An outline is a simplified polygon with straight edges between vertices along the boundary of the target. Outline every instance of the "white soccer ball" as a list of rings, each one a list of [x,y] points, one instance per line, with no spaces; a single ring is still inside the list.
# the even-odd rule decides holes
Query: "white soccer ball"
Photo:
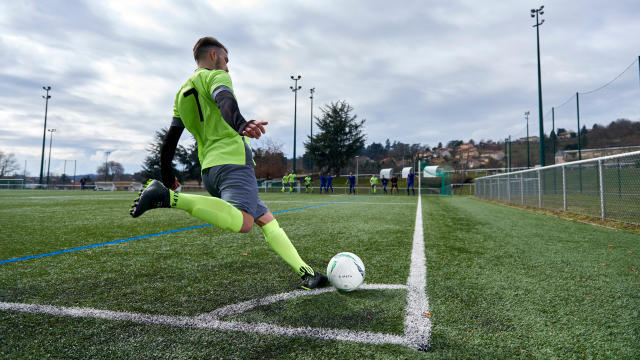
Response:
[[[330,261],[327,267],[327,276],[332,285],[339,290],[346,291],[351,291],[356,289],[363,283],[365,276],[365,267],[361,259],[355,254],[348,252],[341,252],[333,257]]]

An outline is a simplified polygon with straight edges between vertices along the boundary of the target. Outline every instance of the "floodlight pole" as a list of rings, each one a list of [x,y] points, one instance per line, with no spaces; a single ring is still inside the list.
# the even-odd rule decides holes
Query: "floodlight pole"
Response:
[[[529,121],[528,123],[530,112],[528,111],[524,112],[526,120],[527,140],[527,169],[531,168],[530,167],[530,149],[529,130]]]
[[[298,86],[297,83],[301,78],[301,74],[296,77],[292,76],[291,74],[291,79],[295,82],[294,86],[290,86],[290,88],[294,93],[294,127],[293,150],[293,165],[292,167],[294,175],[296,172],[296,131],[297,103],[297,93],[301,88],[301,86]]]
[[[310,140],[310,145],[312,145],[313,139],[313,103],[315,88],[311,88],[310,91],[311,108],[310,113]],[[313,158],[311,158],[310,163],[311,172],[313,172]]]
[[[74,160],[74,170],[73,183],[75,186],[76,174],[76,170],[77,160]],[[73,190],[73,187],[72,188]]]
[[[359,180],[358,175],[359,177],[359,156],[356,156],[356,190]]]
[[[540,52],[539,27],[544,23],[544,19],[541,21],[539,21],[539,15],[544,15],[544,6],[539,7],[541,8],[535,9],[531,9],[531,17],[536,17],[536,25],[532,26],[536,28],[537,42],[537,60],[538,82],[539,111],[539,131],[540,141],[539,139],[540,147],[540,166],[545,166],[545,155],[544,140],[543,117],[542,92],[541,85],[541,75]]]
[[[107,182],[108,168],[108,156],[110,155],[111,151],[106,151],[105,169],[105,182]]]
[[[578,151],[579,159],[577,160],[582,160],[581,155],[581,136],[580,121],[580,117],[579,96],[579,92],[576,92],[576,105],[577,123],[577,127],[578,147]]]
[[[41,160],[39,180],[39,184],[42,184],[43,180],[43,169],[44,161],[45,143],[47,128],[47,119],[48,103],[48,99],[52,97],[49,94],[50,89],[51,91],[51,86],[47,86],[42,88],[46,91],[46,96],[41,96],[46,99],[45,104],[45,112],[44,123],[43,136],[42,149]]]
[[[65,158],[64,163],[63,178],[63,186],[65,183],[65,181],[64,181],[66,177],[66,169],[67,161]]]
[[[555,132],[555,107],[552,107],[552,132],[554,136],[553,135],[552,144],[553,162],[555,165],[556,161],[555,159],[556,153],[556,147],[557,135]]]
[[[48,188],[50,176],[50,167],[51,155],[52,143],[52,139],[53,133],[57,130],[55,129],[48,129],[47,131],[51,132],[50,133],[50,141],[48,161],[47,178],[46,183]]]

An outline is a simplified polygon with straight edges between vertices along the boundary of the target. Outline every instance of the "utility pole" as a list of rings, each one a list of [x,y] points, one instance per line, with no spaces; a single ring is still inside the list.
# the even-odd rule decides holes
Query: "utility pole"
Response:
[[[313,97],[315,90],[315,88],[311,88],[310,91],[311,109],[310,114],[311,112],[310,129],[310,145],[312,145],[313,137],[313,101],[314,97]],[[313,157],[311,160],[310,169],[311,167],[311,172],[313,172]]]
[[[39,180],[39,184],[43,184],[43,171],[44,159],[45,143],[47,128],[47,117],[48,105],[48,101],[51,97],[49,94],[50,89],[51,91],[51,86],[47,86],[42,88],[46,91],[46,96],[41,96],[46,99],[45,100],[45,109],[44,126],[43,135],[42,150],[40,170]]]
[[[539,7],[541,8],[535,9],[531,9],[531,17],[536,17],[536,25],[532,26],[536,28],[537,40],[537,60],[538,82],[539,112],[539,134],[540,138],[539,142],[540,146],[540,166],[545,166],[545,155],[544,140],[543,117],[542,92],[541,85],[541,75],[540,52],[539,27],[544,23],[544,19],[541,21],[539,21],[539,15],[544,15],[544,6]]]
[[[293,150],[293,165],[292,167],[294,175],[296,172],[296,131],[297,103],[297,93],[301,88],[302,87],[297,85],[299,79],[300,81],[301,77],[301,74],[296,77],[292,76],[290,76],[292,80],[294,80],[295,84],[294,86],[290,86],[290,88],[294,93],[294,127]]]
[[[47,177],[46,183],[48,188],[50,177],[50,167],[51,155],[52,143],[52,139],[53,133],[57,130],[55,129],[48,129],[47,131],[51,132],[50,133],[50,142],[48,162]]]
[[[66,176],[67,178],[66,173],[66,169],[67,161],[65,158],[64,162],[63,179],[63,185],[65,184]],[[64,187],[63,188],[64,190]]]
[[[108,168],[108,156],[110,155],[111,151],[106,151],[105,169],[105,182],[107,182]]]
[[[77,160],[74,160],[74,170],[73,183],[75,186],[76,176],[76,170]],[[72,188],[73,190],[73,187]]]
[[[530,112],[528,111],[524,112],[526,120],[527,140],[527,169],[531,168],[530,167],[530,150],[529,131],[529,121],[528,123]]]

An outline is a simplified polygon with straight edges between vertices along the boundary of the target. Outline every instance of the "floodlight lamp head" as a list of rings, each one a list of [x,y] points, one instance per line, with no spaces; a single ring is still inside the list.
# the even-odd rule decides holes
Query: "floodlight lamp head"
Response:
[[[545,20],[543,19],[542,19],[539,25],[542,25],[543,24]]]
[[[543,10],[544,9],[544,5],[540,5],[542,6],[538,9],[540,10]]]
[[[539,14],[542,15],[544,14],[544,11],[540,11]]]
[[[531,9],[531,14],[533,14],[537,11],[535,9]]]
[[[296,80],[295,79],[293,75],[290,76],[292,80]]]
[[[298,90],[301,89],[301,86],[298,86]]]

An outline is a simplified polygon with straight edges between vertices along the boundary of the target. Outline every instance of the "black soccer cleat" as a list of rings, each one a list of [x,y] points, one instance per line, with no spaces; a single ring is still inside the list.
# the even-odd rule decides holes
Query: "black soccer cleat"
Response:
[[[328,278],[324,274],[314,271],[314,274],[311,274],[305,269],[302,270],[306,273],[301,276],[302,282],[299,288],[306,290],[310,290],[322,287],[327,286],[328,282]]]
[[[130,215],[135,218],[141,215],[148,210],[156,208],[170,208],[170,192],[160,181],[154,180],[149,180],[138,195],[130,209]]]

